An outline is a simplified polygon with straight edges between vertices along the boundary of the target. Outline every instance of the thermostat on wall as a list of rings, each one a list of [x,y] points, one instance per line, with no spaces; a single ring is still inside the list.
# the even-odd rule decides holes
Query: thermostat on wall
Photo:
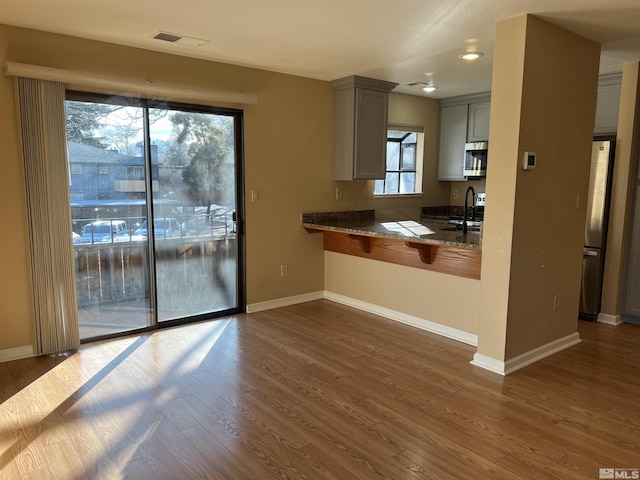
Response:
[[[523,155],[523,169],[528,170],[534,169],[536,166],[536,154],[535,152],[531,152],[525,151]]]

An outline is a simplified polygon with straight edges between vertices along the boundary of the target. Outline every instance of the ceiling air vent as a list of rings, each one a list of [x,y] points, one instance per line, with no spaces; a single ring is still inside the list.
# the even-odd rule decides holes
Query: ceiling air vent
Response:
[[[169,42],[174,43],[181,39],[182,38],[181,36],[168,33],[164,32],[159,32],[154,35],[153,38],[156,39]]]
[[[151,38],[166,42],[183,45],[183,46],[198,47],[210,41],[201,39],[160,31],[159,31],[150,36]]]

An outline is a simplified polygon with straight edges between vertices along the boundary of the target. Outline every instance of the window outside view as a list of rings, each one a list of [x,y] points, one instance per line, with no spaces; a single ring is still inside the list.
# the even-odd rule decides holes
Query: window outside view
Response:
[[[389,129],[387,135],[386,176],[384,180],[375,180],[374,195],[395,194],[409,194],[421,192],[421,186],[415,184],[422,179],[418,174],[420,159],[418,159],[417,152],[418,139],[424,135],[415,132],[394,130]]]
[[[236,131],[237,114],[139,106],[117,99],[100,102],[72,99],[66,102],[67,138],[69,166],[71,211],[81,338],[86,339],[148,327],[163,322],[213,314],[239,308],[238,283],[239,262],[235,220],[236,204]]]

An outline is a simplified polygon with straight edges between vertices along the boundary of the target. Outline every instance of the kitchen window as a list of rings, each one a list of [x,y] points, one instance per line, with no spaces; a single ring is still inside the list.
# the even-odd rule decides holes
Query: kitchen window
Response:
[[[390,126],[387,133],[386,175],[384,180],[375,180],[374,196],[422,194],[422,170],[424,135],[423,128],[415,126]]]

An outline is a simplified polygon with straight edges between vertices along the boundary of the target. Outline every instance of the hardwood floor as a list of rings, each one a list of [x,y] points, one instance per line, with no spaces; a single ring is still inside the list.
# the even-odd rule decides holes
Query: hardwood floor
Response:
[[[582,343],[504,378],[469,364],[475,348],[327,301],[315,302],[88,345],[68,357],[41,357],[0,364],[0,478],[5,479],[262,479],[598,479],[600,468],[640,468],[640,327],[626,324],[617,327],[580,322]]]

